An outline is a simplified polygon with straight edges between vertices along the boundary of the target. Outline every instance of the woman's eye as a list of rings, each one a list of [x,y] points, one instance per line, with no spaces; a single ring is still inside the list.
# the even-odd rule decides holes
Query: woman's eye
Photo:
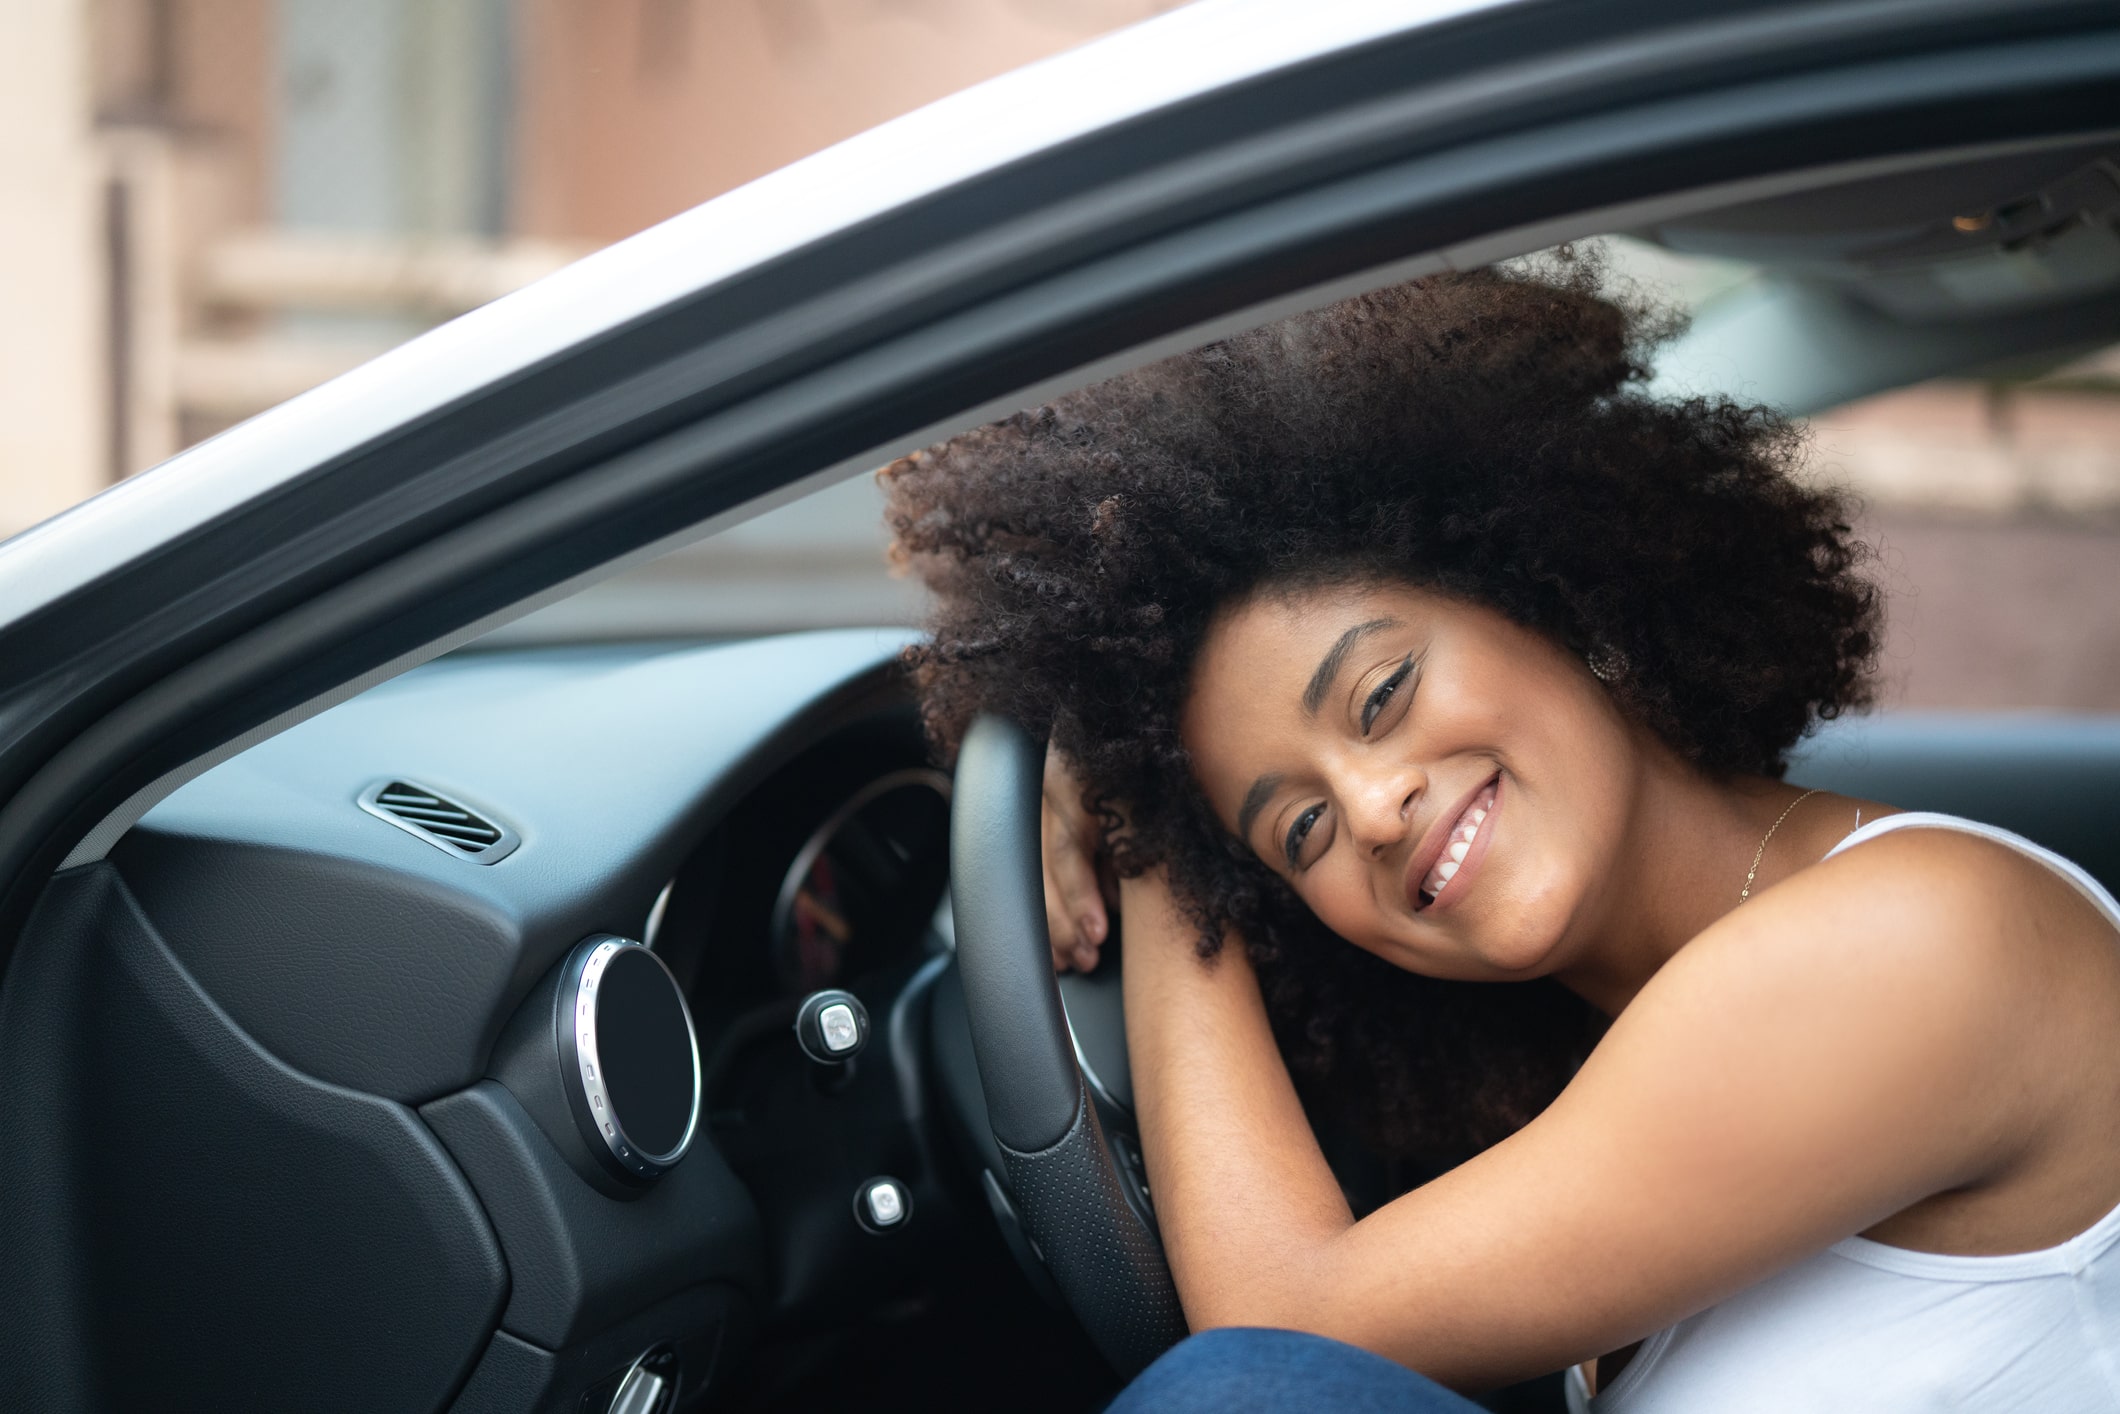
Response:
[[[1292,869],[1300,867],[1303,848],[1324,810],[1321,802],[1305,809],[1292,824],[1284,840],[1284,853],[1288,866]]]
[[[1402,690],[1407,688],[1415,666],[1413,657],[1410,653],[1393,672],[1370,693],[1362,708],[1360,722],[1362,735],[1368,736],[1381,713],[1396,699],[1403,695]]]

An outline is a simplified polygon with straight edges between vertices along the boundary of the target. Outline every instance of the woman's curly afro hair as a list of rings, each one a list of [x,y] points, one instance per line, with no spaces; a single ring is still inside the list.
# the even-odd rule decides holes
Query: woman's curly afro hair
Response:
[[[1718,400],[1658,401],[1641,392],[1649,351],[1679,323],[1637,299],[1609,294],[1597,259],[1563,252],[1530,266],[1423,278],[1299,315],[1086,388],[903,459],[883,472],[897,552],[935,591],[931,638],[908,653],[937,747],[949,756],[975,713],[991,710],[1051,735],[1109,826],[1123,801],[1130,828],[1110,843],[1122,875],[1165,864],[1209,955],[1226,935],[1240,937],[1258,967],[1281,1044],[1300,1077],[1325,1078],[1386,1150],[1438,1159],[1465,1155],[1519,1128],[1558,1092],[1601,1032],[1602,1020],[1555,983],[1446,983],[1403,972],[1327,934],[1282,882],[1217,824],[1193,780],[1177,725],[1193,661],[1216,610],[1265,587],[1394,579],[1490,606],[1595,662],[1621,708],[1705,772],[1780,775],[1786,753],[1816,719],[1866,704],[1880,610],[1840,498],[1794,479],[1801,437],[1772,411]]]

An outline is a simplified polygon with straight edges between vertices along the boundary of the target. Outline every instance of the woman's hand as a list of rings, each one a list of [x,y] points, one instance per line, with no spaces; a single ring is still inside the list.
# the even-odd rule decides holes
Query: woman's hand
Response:
[[[1099,875],[1099,858],[1102,842],[1098,822],[1082,805],[1083,788],[1058,752],[1049,746],[1044,770],[1041,816],[1044,887],[1050,943],[1056,971],[1095,969],[1102,945],[1110,934],[1111,913]]]

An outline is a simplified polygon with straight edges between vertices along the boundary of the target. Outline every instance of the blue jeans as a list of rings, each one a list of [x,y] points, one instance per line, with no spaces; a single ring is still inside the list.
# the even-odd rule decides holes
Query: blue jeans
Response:
[[[1482,1414],[1478,1406],[1392,1361],[1356,1347],[1316,1335],[1280,1329],[1221,1328],[1194,1335],[1167,1352],[1119,1394],[1105,1414],[1264,1414],[1268,1411],[1331,1411],[1335,1414]]]

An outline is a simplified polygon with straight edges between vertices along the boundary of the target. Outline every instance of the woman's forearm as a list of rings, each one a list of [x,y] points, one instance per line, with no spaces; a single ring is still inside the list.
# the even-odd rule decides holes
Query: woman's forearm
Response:
[[[1176,911],[1160,874],[1124,883],[1121,912],[1127,935],[1124,984],[1134,1088],[1159,1220],[1181,1298],[1193,1329],[1239,1324],[1317,1327],[1330,1246],[1354,1221],[1336,1180],[1322,1157],[1271,1034],[1256,979],[1234,942],[1209,966],[1194,955],[1192,926]]]

